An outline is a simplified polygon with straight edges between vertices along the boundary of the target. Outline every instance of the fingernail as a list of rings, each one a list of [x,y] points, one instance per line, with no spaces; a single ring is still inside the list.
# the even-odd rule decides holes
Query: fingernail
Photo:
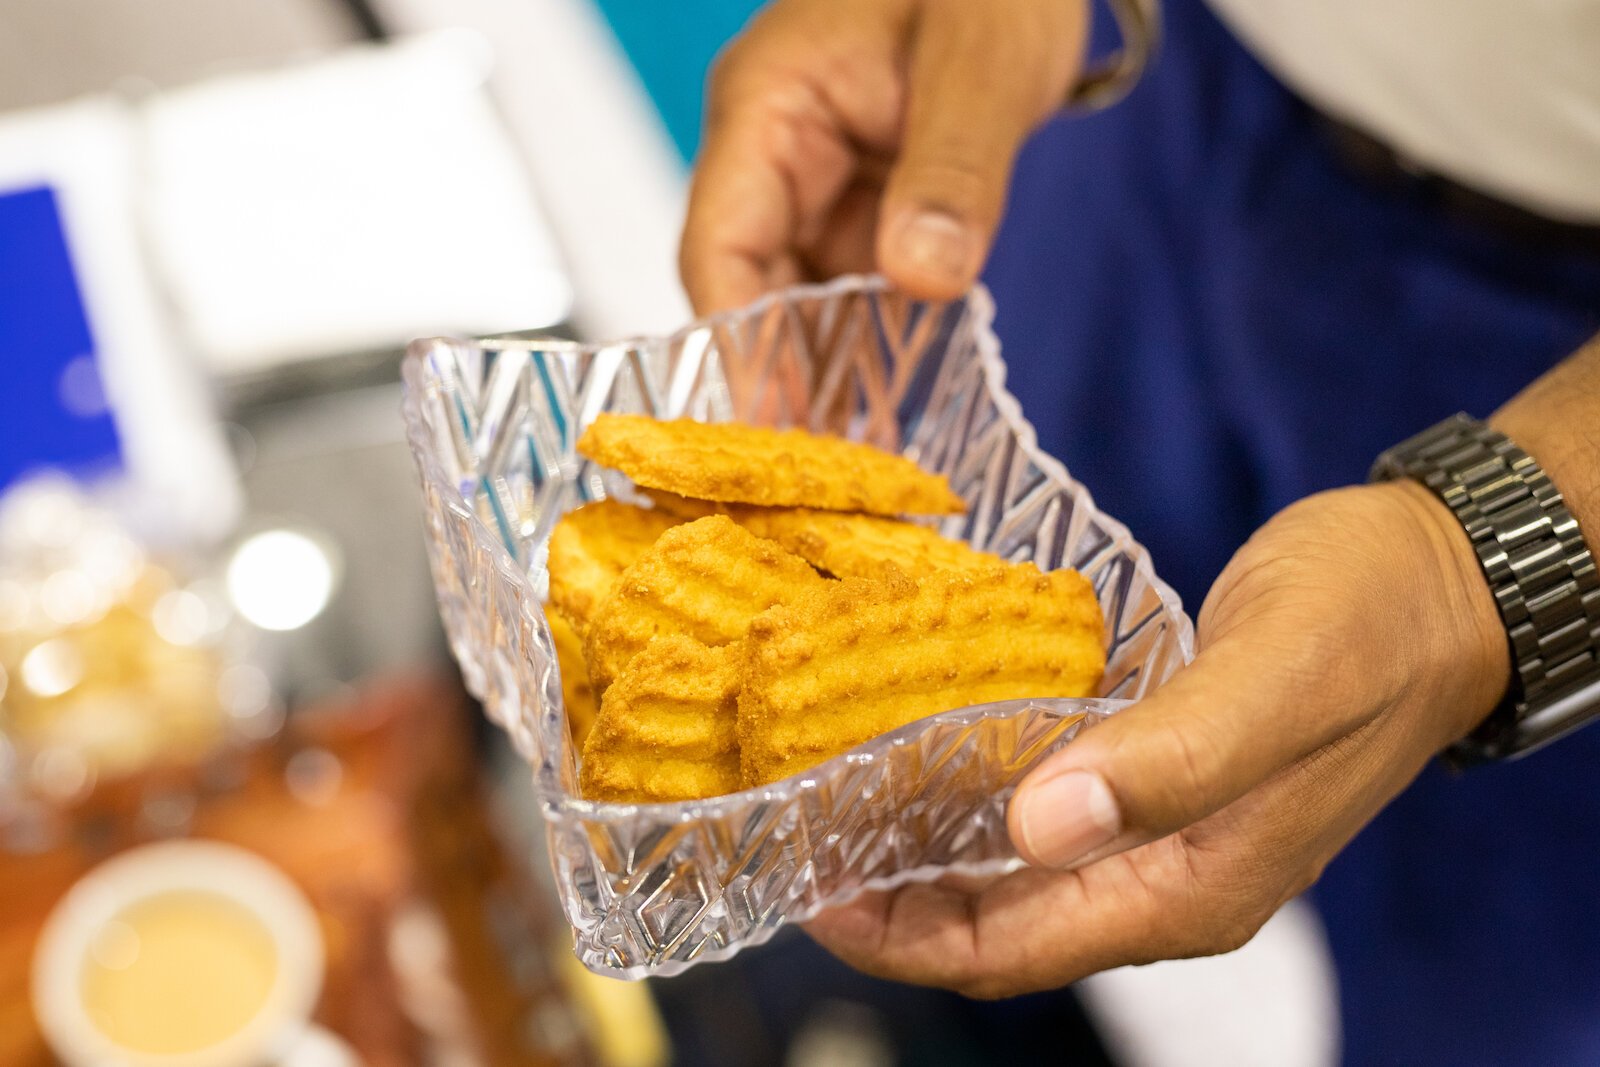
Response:
[[[953,215],[943,211],[923,210],[912,216],[902,230],[898,243],[898,252],[905,266],[935,277],[964,281],[976,246],[972,231]]]
[[[1116,801],[1103,778],[1092,772],[1074,770],[1019,792],[1016,798],[1020,833],[1026,850],[1041,864],[1061,868],[1108,843],[1120,832],[1122,819]]]

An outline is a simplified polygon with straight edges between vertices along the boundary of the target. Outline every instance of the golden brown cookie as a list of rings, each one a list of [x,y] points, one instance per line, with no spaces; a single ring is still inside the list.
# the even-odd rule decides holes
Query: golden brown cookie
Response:
[[[676,526],[663,533],[618,579],[596,611],[585,643],[585,656],[596,691],[602,695],[627,664],[660,634],[679,633],[713,647],[742,639],[752,617],[770,607],[787,602],[827,582],[808,563],[719,515]]]
[[[778,430],[735,423],[705,423],[686,419],[663,421],[639,415],[601,414],[577,441],[577,451],[594,461],[622,472],[638,485],[703,500],[774,506],[798,506],[889,515],[960,513],[965,506],[944,477],[924,471],[909,459],[863,444],[795,429]]]
[[[942,570],[986,569],[1002,564],[1000,557],[974,549],[964,542],[944,537],[932,529],[903,521],[871,515],[800,508],[784,509],[735,506],[729,513],[733,519],[758,536],[772,540],[824,572],[840,578],[881,576],[887,564],[914,578]]]
[[[581,635],[587,632],[595,609],[609,592],[616,578],[667,530],[681,521],[665,513],[608,499],[577,508],[562,517],[553,530],[549,545],[550,605]]]
[[[739,642],[714,648],[678,633],[660,636],[632,660],[604,695],[600,715],[585,747],[579,785],[585,798],[621,802],[658,802],[711,797],[741,789],[736,732],[736,702],[742,672],[743,648]]]
[[[1009,699],[1086,696],[1095,692],[1105,665],[1103,621],[1090,584],[1075,571],[1040,572],[1030,563],[979,571],[937,572],[917,580],[903,575],[836,582],[758,616],[750,625],[744,683],[739,699],[738,730],[744,785],[764,784],[798,772],[914,720],[954,708]]]
[[[569,729],[574,745],[582,748],[597,714],[597,703],[583,656],[582,641],[570,624],[559,614],[547,606],[545,613],[551,632],[560,672],[563,704]]]

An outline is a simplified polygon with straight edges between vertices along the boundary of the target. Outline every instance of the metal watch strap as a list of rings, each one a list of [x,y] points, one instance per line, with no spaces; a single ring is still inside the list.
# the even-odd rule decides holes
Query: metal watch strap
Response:
[[[1542,467],[1506,437],[1465,414],[1458,414],[1382,453],[1372,467],[1373,481],[1406,476],[1425,484],[1455,513],[1471,540],[1507,630],[1514,671],[1506,700],[1473,735],[1457,744],[1450,754],[1463,762],[1512,757],[1532,750],[1600,715],[1600,575],[1576,521]]]

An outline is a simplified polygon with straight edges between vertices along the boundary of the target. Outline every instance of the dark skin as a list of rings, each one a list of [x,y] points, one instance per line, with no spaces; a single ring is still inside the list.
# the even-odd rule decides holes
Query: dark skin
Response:
[[[881,268],[908,292],[931,298],[954,298],[974,280],[998,225],[1012,162],[1023,141],[1063,101],[1081,66],[1089,13],[1084,0],[787,0],[767,7],[719,59],[709,88],[706,136],[696,167],[679,263],[689,295],[700,312],[736,307],[779,285]]]
[[[1504,632],[1473,552],[1453,515],[1424,489],[1408,481],[1318,494],[1279,513],[1241,549],[1213,587],[1200,616],[1198,658],[1156,694],[1077,740],[1026,778],[1008,814],[1012,838],[1034,868],[982,885],[940,884],[874,895],[823,915],[809,927],[814,937],[842,958],[867,972],[992,997],[1058,986],[1108,967],[1227,951],[1246,942],[1282,904],[1312,884],[1337,852],[1444,747],[1472,730],[1499,701],[1509,678],[1509,655]],[[1497,412],[1492,424],[1539,455],[1586,530],[1600,529],[1600,437],[1582,427],[1600,425],[1600,341],[1592,342]],[[1047,782],[1073,772],[1104,782],[1116,816],[1105,841],[1080,852],[1050,852],[1053,824],[1085,815],[1051,800]]]
[[[869,895],[814,919],[810,934],[845,961],[872,974],[993,997],[1058,986],[1111,966],[1227,951],[1246,942],[1280,906],[1314,882],[1326,865],[1442,748],[1471,731],[1500,700],[1510,676],[1507,642],[1487,586],[1459,523],[1426,489],[1404,482],[1326,492],[1295,503],[1256,532],[1216,581],[1199,615],[1197,659],[1152,696],[1084,735],[1040,766],[1019,787],[1008,814],[1012,839],[1031,868],[983,883],[955,879]],[[1080,68],[1089,15],[1084,0],[781,0],[765,10],[719,60],[680,258],[685,285],[701,312],[739,305],[778,285],[875,268],[917,296],[954,298],[975,280],[999,220],[1011,167],[1022,140],[1064,100]],[[1497,412],[1492,423],[1540,460],[1587,531],[1600,530],[1600,429],[1600,362],[1597,341],[1531,385]]]

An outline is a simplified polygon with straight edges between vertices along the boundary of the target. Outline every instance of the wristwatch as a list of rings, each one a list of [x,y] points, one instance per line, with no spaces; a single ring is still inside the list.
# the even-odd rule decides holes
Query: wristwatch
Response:
[[[1424,484],[1452,510],[1470,538],[1507,630],[1513,670],[1507,697],[1477,731],[1451,748],[1449,756],[1459,764],[1517,757],[1557,739],[1600,716],[1600,573],[1575,519],[1543,469],[1507,437],[1465,414],[1458,414],[1380,454],[1370,474],[1374,481],[1408,477]]]

